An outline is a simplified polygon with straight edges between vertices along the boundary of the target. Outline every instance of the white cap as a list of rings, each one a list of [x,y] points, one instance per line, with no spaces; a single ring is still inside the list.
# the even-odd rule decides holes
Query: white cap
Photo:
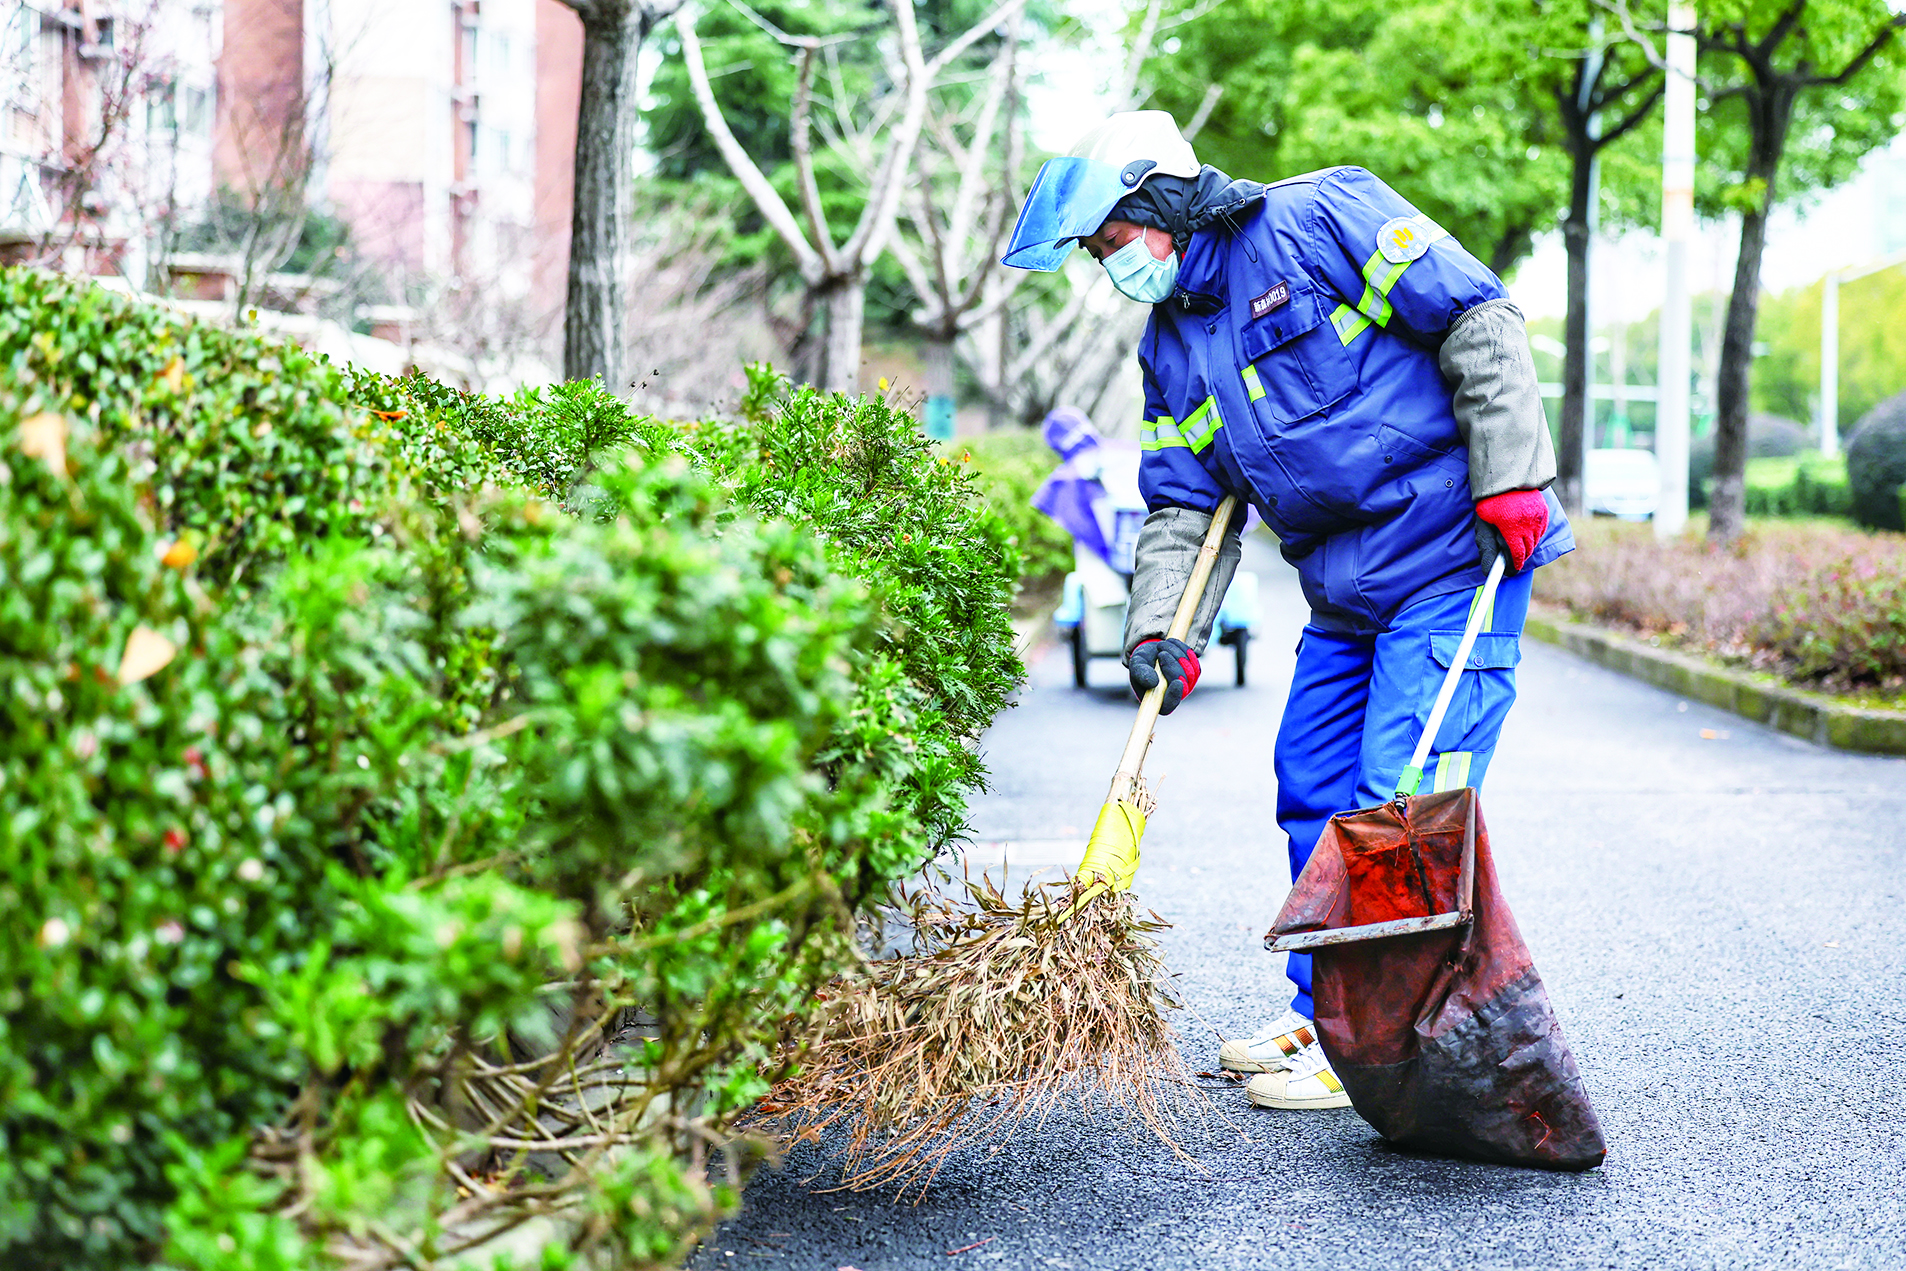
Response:
[[[1170,113],[1158,109],[1116,113],[1080,138],[1067,154],[1108,164],[1121,171],[1121,177],[1128,189],[1137,189],[1148,176],[1161,174],[1189,178],[1198,176],[1202,168],[1190,144],[1184,139]]]

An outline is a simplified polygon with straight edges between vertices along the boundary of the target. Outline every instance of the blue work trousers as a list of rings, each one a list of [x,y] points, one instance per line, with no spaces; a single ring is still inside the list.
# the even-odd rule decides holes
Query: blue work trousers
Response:
[[[1292,880],[1299,875],[1332,815],[1390,801],[1418,742],[1480,589],[1426,599],[1402,610],[1387,631],[1346,634],[1307,624],[1302,634],[1291,689],[1276,741],[1277,821],[1288,837]],[[1425,766],[1421,791],[1481,785],[1506,715],[1515,699],[1520,635],[1527,614],[1533,570],[1503,578]],[[1292,1006],[1306,1016],[1313,1016],[1310,954],[1291,954],[1287,972],[1297,991]]]

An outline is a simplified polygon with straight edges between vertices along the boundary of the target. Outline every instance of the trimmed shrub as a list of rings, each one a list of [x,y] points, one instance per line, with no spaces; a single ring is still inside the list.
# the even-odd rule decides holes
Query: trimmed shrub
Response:
[[[1844,457],[1828,458],[1817,453],[1807,452],[1792,456],[1749,460],[1746,473],[1745,508],[1747,515],[1771,517],[1849,516],[1852,504]]]
[[[957,833],[981,768],[970,746],[1017,679],[1004,609],[1017,565],[1005,532],[958,468],[930,455],[911,421],[876,403],[784,393],[763,375],[743,424],[665,425],[637,418],[589,384],[504,401],[346,372],[281,345],[190,323],[75,282],[0,270],[0,609],[0,890],[12,918],[0,941],[0,1249],[9,1266],[312,1267],[354,1247],[403,1245],[407,1265],[438,1266],[541,1195],[591,1219],[556,1233],[542,1260],[668,1264],[736,1198],[695,1163],[709,1138],[765,1087],[762,1067],[783,1026],[851,953],[854,900],[873,895]],[[564,1157],[507,1143],[584,1142],[548,1082],[579,1064],[613,1089],[610,1133]]]
[[[1566,605],[1578,615],[1784,677],[1806,686],[1899,695],[1906,690],[1906,537],[1871,534],[1822,522],[1760,522],[1731,547],[1715,548],[1695,536],[1664,544],[1656,542],[1649,527],[1596,520],[1577,525],[1578,550],[1539,572],[1535,588],[1541,600]]]
[[[1901,488],[1906,485],[1906,393],[1884,401],[1862,419],[1847,446],[1847,469],[1855,518],[1871,528],[1906,530],[1906,504],[1902,503]]]
[[[1798,454],[1809,444],[1807,427],[1796,421],[1768,413],[1750,412],[1748,423],[1748,456],[1750,464],[1757,459],[1786,457]],[[1689,478],[1690,506],[1707,507],[1708,488],[1711,483],[1715,446],[1715,433],[1711,430],[1691,439],[1689,451]]]

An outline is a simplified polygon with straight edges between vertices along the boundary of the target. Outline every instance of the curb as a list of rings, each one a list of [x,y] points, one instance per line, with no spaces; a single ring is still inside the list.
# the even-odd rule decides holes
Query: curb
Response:
[[[1668,651],[1593,626],[1555,619],[1531,611],[1523,628],[1528,635],[1563,648],[1596,664],[1823,746],[1862,753],[1906,755],[1906,712],[1853,707],[1827,696],[1772,684],[1750,674],[1716,666],[1699,658]]]

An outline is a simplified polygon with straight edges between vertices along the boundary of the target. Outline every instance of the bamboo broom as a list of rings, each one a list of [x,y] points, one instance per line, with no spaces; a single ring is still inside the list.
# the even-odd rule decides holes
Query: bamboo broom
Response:
[[[1101,1106],[1142,1122],[1181,1158],[1173,1127],[1211,1110],[1192,1081],[1165,1013],[1179,1006],[1154,935],[1168,925],[1154,913],[1141,913],[1130,897],[1146,821],[1155,805],[1141,777],[1166,687],[1162,679],[1144,698],[1079,868],[1069,881],[1030,888],[1015,902],[984,876],[965,885],[973,903],[962,906],[930,890],[906,898],[922,953],[868,963],[857,977],[834,982],[799,1049],[800,1070],[776,1086],[751,1120],[786,1139],[815,1141],[842,1160],[842,1187],[858,1190],[890,1184],[922,1192],[954,1149],[979,1143],[997,1144],[1072,1100],[1089,1110]],[[1167,634],[1181,641],[1188,636],[1236,505],[1229,496],[1218,505]]]

